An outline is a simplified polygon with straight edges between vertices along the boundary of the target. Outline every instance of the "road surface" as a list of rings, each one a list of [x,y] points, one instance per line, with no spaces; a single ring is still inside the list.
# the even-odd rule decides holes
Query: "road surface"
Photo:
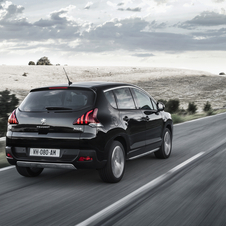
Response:
[[[39,177],[35,178],[26,178],[19,175],[14,168],[6,170],[0,172],[0,225],[24,225],[75,225],[80,223],[119,200],[135,191],[144,185],[159,177],[188,159],[201,152],[211,151],[211,155],[201,160],[182,171],[150,194],[145,201],[139,204],[129,212],[113,223],[116,225],[221,225],[223,221],[226,225],[225,202],[226,204],[225,192],[225,164],[226,132],[226,114],[221,114],[216,116],[177,125],[174,129],[173,149],[171,157],[165,160],[156,159],[153,154],[142,158],[126,162],[126,169],[123,180],[119,183],[115,184],[107,184],[102,182],[95,170],[83,170],[73,171],[67,170],[45,169]],[[220,148],[216,148],[218,144],[222,144]]]

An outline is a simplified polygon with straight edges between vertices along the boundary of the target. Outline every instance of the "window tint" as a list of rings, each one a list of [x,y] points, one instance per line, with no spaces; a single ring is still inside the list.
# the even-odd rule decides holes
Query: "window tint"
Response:
[[[116,96],[118,107],[120,109],[135,109],[134,99],[133,101],[133,99],[130,91],[129,88],[121,88],[114,90],[114,92]]]
[[[109,91],[105,92],[105,95],[108,101],[112,107],[117,108],[117,107],[115,99],[113,92],[114,91]]]
[[[134,94],[136,99],[137,104],[139,109],[153,110],[152,102],[151,101],[150,97],[145,94],[141,91],[137,89],[133,89]]]
[[[46,108],[64,108],[70,110],[78,110],[85,107],[93,105],[94,99],[95,99],[95,95],[92,91],[88,90],[74,89],[69,89],[65,90],[42,90],[31,92],[29,94],[24,100],[18,108],[22,111],[46,111]]]

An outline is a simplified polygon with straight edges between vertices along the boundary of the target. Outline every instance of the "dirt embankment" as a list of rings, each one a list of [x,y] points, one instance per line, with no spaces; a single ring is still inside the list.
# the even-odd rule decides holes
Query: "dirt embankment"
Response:
[[[166,99],[166,100],[178,98],[180,101],[180,107],[186,109],[189,102],[196,102],[200,111],[206,101],[210,102],[213,108],[223,108],[226,104],[226,76],[219,76],[206,72],[180,69],[166,68],[155,68],[109,67],[76,67],[66,66],[65,68],[69,77],[73,82],[86,81],[109,81],[133,83],[143,88],[151,94],[156,100],[161,99]],[[32,88],[58,84],[67,83],[67,79],[61,66],[0,66],[0,80],[1,82],[0,91],[7,89],[16,94],[17,97],[21,100],[25,97]]]

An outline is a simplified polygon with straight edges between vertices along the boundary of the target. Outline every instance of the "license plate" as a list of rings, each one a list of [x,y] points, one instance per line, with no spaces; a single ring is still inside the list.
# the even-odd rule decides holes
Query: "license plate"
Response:
[[[60,149],[50,149],[30,148],[30,156],[38,156],[53,157],[59,157],[60,155]]]

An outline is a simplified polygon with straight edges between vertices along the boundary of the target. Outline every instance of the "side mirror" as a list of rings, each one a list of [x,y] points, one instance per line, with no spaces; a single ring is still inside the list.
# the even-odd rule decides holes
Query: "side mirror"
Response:
[[[165,105],[163,103],[159,102],[157,103],[158,111],[163,111],[165,109]]]

